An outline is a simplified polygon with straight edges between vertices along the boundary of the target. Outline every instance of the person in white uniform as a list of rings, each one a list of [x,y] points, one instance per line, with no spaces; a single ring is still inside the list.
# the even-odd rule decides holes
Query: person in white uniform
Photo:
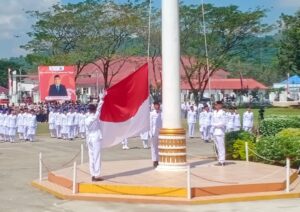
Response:
[[[140,137],[143,143],[143,148],[146,149],[148,148],[148,141],[149,131],[147,131],[145,132],[140,134]]]
[[[58,114],[57,112],[55,122],[56,131],[56,135],[58,139],[61,139],[61,135],[62,121],[62,112],[63,112],[62,110],[58,110]]]
[[[92,181],[101,181],[104,179],[100,177],[101,171],[101,145],[102,135],[100,127],[100,122],[99,118],[100,110],[102,105],[102,101],[99,101],[97,109],[95,105],[91,104],[88,107],[89,113],[86,118],[85,120],[86,134],[86,140],[88,149],[89,157],[89,165],[90,173],[92,177]]]
[[[194,106],[191,106],[189,112],[188,110],[187,118],[188,128],[188,132],[189,138],[193,138],[194,136],[194,131],[197,118],[197,114],[195,110],[194,111]]]
[[[73,128],[73,132],[74,138],[78,137],[79,131],[79,122],[80,114],[78,110],[76,109],[74,113]]]
[[[36,133],[37,123],[36,115],[34,110],[32,109],[27,117],[27,122],[25,124],[28,126],[27,131],[27,140],[31,141],[32,142],[34,141]]]
[[[19,136],[19,140],[23,140],[24,138],[24,110],[22,109],[21,108],[17,116],[17,131]]]
[[[5,131],[3,123],[4,123],[4,118],[5,110],[3,110],[5,109],[1,110],[0,117],[0,140],[3,141],[5,140],[4,131]]]
[[[122,148],[123,150],[127,150],[131,148],[128,147],[128,139],[126,138],[120,143],[122,144]]]
[[[9,114],[10,116],[9,111],[9,109],[8,109],[5,114],[4,116],[4,120],[3,124],[4,128],[4,141],[7,142],[9,141]]]
[[[234,120],[235,114],[233,108],[229,108],[227,113],[226,114],[226,132],[230,132],[234,131]]]
[[[159,151],[158,147],[159,143],[159,132],[162,127],[162,113],[160,109],[160,105],[159,102],[154,102],[154,109],[150,114],[150,131],[149,136],[150,134],[151,148],[151,155],[153,163],[153,167],[156,168],[159,164]]]
[[[17,127],[17,120],[16,111],[12,109],[11,108],[10,115],[8,117],[8,127],[9,131],[8,132],[9,140],[11,143],[15,142],[15,139]]]
[[[67,110],[63,110],[65,111],[61,114],[60,113],[61,124],[62,122],[61,127],[61,136],[63,140],[67,140],[68,138],[68,133],[69,127],[67,121]]]
[[[211,118],[212,114],[209,110],[209,109],[208,105],[204,105],[203,109],[199,116],[199,122],[201,138],[206,142],[210,142],[209,141],[211,138],[210,134],[211,122]]]
[[[74,138],[74,120],[75,114],[73,110],[74,109],[70,109],[68,113],[67,112],[67,117],[68,133],[68,138],[69,140],[73,140]]]
[[[24,125],[23,123],[24,129],[23,138],[24,140],[28,140],[28,133],[27,135],[28,131],[28,123],[27,125],[28,121],[28,117],[29,115],[28,108],[25,108],[24,110],[23,117],[23,121]]]
[[[246,112],[244,112],[243,117],[243,130],[246,131],[251,132],[253,127],[253,116],[254,118],[253,112],[252,112],[250,107],[249,106]]]
[[[234,131],[240,131],[241,128],[241,124],[240,115],[237,109],[237,107],[234,107]]]
[[[51,138],[55,138],[56,136],[55,122],[56,116],[56,114],[52,109],[49,113],[48,118],[49,130]]]
[[[212,114],[212,122],[211,120],[212,130],[213,140],[214,140],[217,151],[218,156],[218,160],[219,164],[218,165],[224,166],[225,164],[225,139],[226,121],[226,117],[225,113],[222,109],[222,105],[223,105],[221,101],[217,101],[215,105],[215,109]]]
[[[85,110],[81,110],[81,113],[79,115],[79,134],[80,138],[84,139],[86,135],[85,134],[85,123],[86,115],[84,111]]]

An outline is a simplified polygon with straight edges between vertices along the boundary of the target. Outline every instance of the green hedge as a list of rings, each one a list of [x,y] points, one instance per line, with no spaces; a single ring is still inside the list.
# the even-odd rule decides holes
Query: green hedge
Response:
[[[259,129],[260,134],[263,136],[274,136],[279,132],[284,129],[289,128],[300,128],[300,119],[297,117],[293,117],[295,118],[278,118],[266,119],[261,122]]]
[[[292,163],[292,167],[297,168],[300,164],[300,136],[295,135],[295,136],[290,135],[292,134],[285,133],[290,130],[284,130],[280,132],[275,136],[270,136],[262,137],[256,144],[256,150],[258,154],[270,160],[277,161],[272,163],[275,164],[285,165],[286,158],[288,157],[291,159]],[[258,159],[262,161],[267,162],[266,160],[259,158]],[[296,131],[300,130],[300,129],[296,129]]]

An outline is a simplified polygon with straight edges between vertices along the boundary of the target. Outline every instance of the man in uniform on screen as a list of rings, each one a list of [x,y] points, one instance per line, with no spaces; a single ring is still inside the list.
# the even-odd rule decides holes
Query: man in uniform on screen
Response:
[[[62,83],[61,85],[61,79],[59,75],[55,75],[54,78],[54,84],[53,84],[49,87],[49,91],[48,96],[68,96],[66,88]]]

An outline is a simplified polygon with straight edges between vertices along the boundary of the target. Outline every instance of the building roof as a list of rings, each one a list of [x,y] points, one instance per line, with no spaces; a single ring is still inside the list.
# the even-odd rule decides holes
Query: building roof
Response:
[[[3,93],[7,95],[8,95],[9,92],[7,88],[0,86],[0,94]]]
[[[300,76],[296,75],[293,76],[288,78],[290,79],[286,80],[285,80],[279,83],[280,84],[300,84]]]
[[[250,78],[241,80],[242,79],[236,78],[232,78],[234,79],[212,79],[210,85],[211,89],[214,90],[233,90],[250,89],[248,90],[258,89],[262,90],[267,89],[267,87],[261,83],[260,83],[255,80]],[[190,90],[190,86],[189,84],[185,82],[181,87],[185,90]],[[206,88],[207,89],[209,89],[208,84]]]

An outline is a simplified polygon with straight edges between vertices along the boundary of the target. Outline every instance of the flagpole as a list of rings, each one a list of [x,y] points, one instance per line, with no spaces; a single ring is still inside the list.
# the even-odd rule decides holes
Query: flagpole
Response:
[[[176,171],[179,170],[186,171],[186,142],[185,131],[182,126],[180,108],[180,47],[179,24],[179,0],[162,0],[162,93],[163,121],[159,136],[159,165],[156,170]]]
[[[206,31],[205,16],[204,11],[205,13],[204,6],[204,0],[202,0],[202,14],[203,30],[204,35],[205,49],[206,65],[207,70],[208,74],[208,79],[209,95],[210,103],[212,103],[211,100],[211,72],[209,66],[208,52],[207,41]]]

